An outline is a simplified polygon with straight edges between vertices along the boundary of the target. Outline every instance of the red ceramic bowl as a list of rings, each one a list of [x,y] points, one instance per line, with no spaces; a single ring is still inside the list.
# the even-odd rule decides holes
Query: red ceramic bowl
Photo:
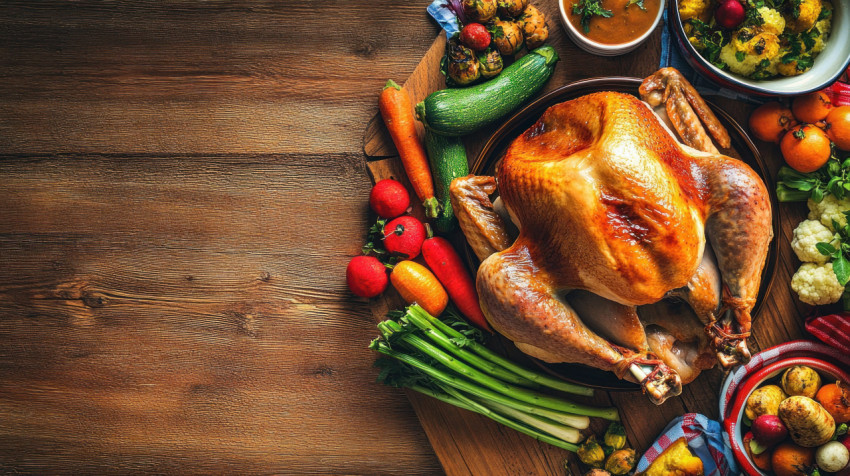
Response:
[[[836,365],[816,358],[799,357],[778,361],[763,368],[747,379],[736,392],[729,415],[724,421],[724,427],[729,439],[736,460],[741,464],[743,471],[752,476],[763,476],[767,474],[758,469],[751,459],[743,444],[743,437],[742,420],[746,403],[751,393],[768,380],[777,376],[786,369],[795,365],[805,365],[819,372],[825,384],[833,380],[850,381],[850,375],[844,370]]]

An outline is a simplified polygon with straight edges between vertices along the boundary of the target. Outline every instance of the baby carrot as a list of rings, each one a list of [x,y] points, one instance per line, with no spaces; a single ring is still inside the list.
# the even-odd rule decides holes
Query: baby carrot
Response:
[[[439,316],[448,304],[448,296],[437,278],[425,267],[415,262],[406,260],[395,265],[390,276],[390,280],[403,299],[410,304],[414,303],[418,304],[433,316]]]
[[[426,216],[433,218],[437,216],[438,208],[438,202],[434,195],[434,185],[427,157],[424,148],[417,135],[416,131],[412,105],[407,92],[403,90],[393,81],[389,80],[381,93],[379,100],[379,108],[385,124],[399,153],[404,169],[413,188],[425,208]]]

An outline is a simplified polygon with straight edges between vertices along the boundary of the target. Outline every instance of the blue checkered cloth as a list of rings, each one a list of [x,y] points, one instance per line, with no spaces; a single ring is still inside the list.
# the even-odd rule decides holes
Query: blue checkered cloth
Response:
[[[435,0],[427,7],[427,11],[431,16],[443,29],[446,33],[448,39],[460,32],[457,17],[453,11],[448,6],[447,0]]]

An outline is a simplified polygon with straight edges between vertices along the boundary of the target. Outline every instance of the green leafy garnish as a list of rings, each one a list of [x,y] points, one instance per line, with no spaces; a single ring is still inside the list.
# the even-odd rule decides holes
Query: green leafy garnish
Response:
[[[722,31],[713,29],[706,23],[698,19],[690,19],[689,21],[693,28],[693,36],[697,39],[698,45],[694,45],[709,62],[722,69],[725,69],[727,65],[723,62],[719,60],[720,53],[723,46],[728,43],[728,39]]]
[[[626,4],[626,8],[627,8],[633,4],[638,6],[641,10],[646,11],[646,8],[644,4],[645,0],[628,0],[630,1]]]
[[[850,253],[850,224],[843,226],[833,219],[832,223],[836,236],[833,241],[836,245],[824,242],[820,242],[816,244],[816,248],[822,255],[827,256],[831,259],[833,270],[839,283],[845,287],[850,280],[850,262],[847,258]],[[850,217],[850,211],[844,211],[845,221]]]
[[[573,6],[572,10],[573,14],[580,16],[580,22],[585,33],[590,32],[589,23],[593,16],[599,16],[605,18],[609,18],[613,16],[613,11],[602,8],[601,4],[601,0],[578,0]]]
[[[743,62],[746,57],[746,53],[743,51],[737,51],[735,54],[736,58],[738,62]]]
[[[777,195],[780,202],[804,201],[810,198],[819,204],[826,194],[831,194],[840,200],[850,195],[850,154],[846,153],[839,157],[833,148],[833,154],[826,164],[815,172],[807,173],[798,172],[787,166],[781,167],[778,174]]]

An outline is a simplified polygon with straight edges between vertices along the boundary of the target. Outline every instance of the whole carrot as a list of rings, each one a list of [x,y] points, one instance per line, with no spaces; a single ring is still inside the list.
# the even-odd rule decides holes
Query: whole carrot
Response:
[[[379,108],[385,124],[399,153],[404,169],[413,188],[425,208],[426,217],[435,218],[438,212],[438,202],[434,195],[434,185],[427,157],[424,148],[417,135],[416,131],[412,105],[407,92],[403,90],[393,81],[389,80],[381,93],[379,100]]]
[[[395,265],[390,276],[390,280],[403,299],[410,304],[414,303],[418,304],[433,316],[439,316],[448,304],[448,296],[439,281],[426,267],[415,262],[406,260]]]
[[[423,242],[421,250],[422,255],[426,263],[446,289],[453,302],[465,317],[474,324],[481,328],[492,332],[480,308],[479,299],[475,284],[469,272],[464,265],[461,259],[449,241],[440,237],[430,237]]]

